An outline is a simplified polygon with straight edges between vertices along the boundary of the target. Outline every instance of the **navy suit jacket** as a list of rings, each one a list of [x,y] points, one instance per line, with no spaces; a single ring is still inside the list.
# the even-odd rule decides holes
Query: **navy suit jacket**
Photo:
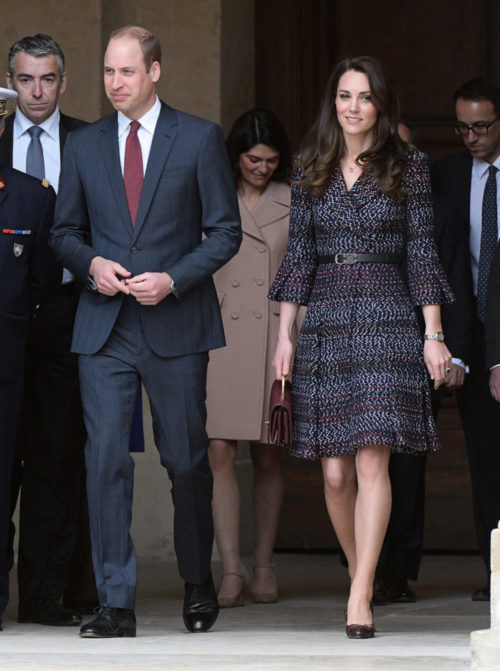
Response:
[[[470,358],[472,343],[472,332],[475,315],[469,241],[470,227],[470,197],[472,166],[472,159],[468,150],[437,161],[431,166],[431,177],[434,211],[435,235],[441,261],[456,298],[455,303],[443,306],[443,327],[447,345],[453,356],[467,362]]]
[[[56,284],[59,277],[59,272],[48,244],[49,233],[54,213],[55,194],[52,188],[43,186],[39,180],[0,163],[0,370],[0,379],[5,381],[19,374],[24,358],[24,348],[30,316],[42,300],[47,297]]]
[[[135,227],[131,226],[119,156],[117,118],[115,113],[69,135],[65,146],[51,245],[59,261],[85,282],[91,261],[97,255],[118,262],[134,275],[146,272],[168,272],[177,286],[177,298],[170,294],[156,306],[139,306],[144,333],[149,345],[156,354],[167,357],[206,351],[225,345],[220,312],[212,274],[236,253],[241,241],[241,227],[235,187],[221,129],[215,124],[178,111],[162,103],[148,161]],[[106,342],[118,316],[124,296],[121,292],[111,297],[85,289],[80,296],[73,338],[73,351],[84,354],[95,354]]]

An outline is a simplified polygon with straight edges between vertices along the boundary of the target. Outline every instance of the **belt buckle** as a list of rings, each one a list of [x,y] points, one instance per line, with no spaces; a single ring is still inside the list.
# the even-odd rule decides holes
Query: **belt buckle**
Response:
[[[338,265],[352,264],[355,263],[355,254],[353,253],[339,253],[335,254],[335,263]]]

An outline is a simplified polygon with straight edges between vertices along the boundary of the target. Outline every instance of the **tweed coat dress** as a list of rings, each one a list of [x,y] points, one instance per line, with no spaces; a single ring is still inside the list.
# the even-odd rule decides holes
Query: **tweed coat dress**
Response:
[[[267,300],[267,294],[286,251],[289,230],[290,188],[288,184],[271,181],[251,211],[239,200],[243,239],[239,252],[224,266],[215,273],[214,279],[220,303],[227,346],[210,353],[207,383],[207,431],[210,438],[267,442],[267,421],[270,390],[275,376],[272,364],[278,336],[280,303]],[[296,327],[291,336],[296,339]]]
[[[293,403],[294,437],[291,454],[308,459],[354,454],[360,446],[376,444],[389,446],[393,452],[424,453],[440,448],[431,411],[429,381],[423,358],[423,343],[414,306],[452,302],[453,296],[438,259],[433,237],[431,192],[427,156],[413,150],[408,156],[403,182],[406,195],[401,203],[382,192],[370,175],[361,176],[348,191],[340,168],[336,168],[321,199],[311,196],[301,186],[292,186],[290,233],[287,252],[269,293],[271,299],[309,305],[298,340],[293,367]],[[368,263],[345,265],[318,262],[319,257],[341,252],[407,254],[408,282],[403,279],[398,264]]]

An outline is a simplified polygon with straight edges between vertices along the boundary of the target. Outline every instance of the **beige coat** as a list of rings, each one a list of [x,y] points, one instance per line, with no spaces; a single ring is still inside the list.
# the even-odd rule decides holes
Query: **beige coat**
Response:
[[[242,222],[243,240],[240,250],[214,277],[222,312],[227,347],[210,352],[207,389],[207,430],[210,438],[262,441],[267,443],[267,420],[270,389],[275,376],[272,363],[278,336],[280,303],[268,301],[267,293],[286,251],[289,225],[290,189],[288,185],[271,181],[251,212],[246,207],[239,198],[239,205]]]

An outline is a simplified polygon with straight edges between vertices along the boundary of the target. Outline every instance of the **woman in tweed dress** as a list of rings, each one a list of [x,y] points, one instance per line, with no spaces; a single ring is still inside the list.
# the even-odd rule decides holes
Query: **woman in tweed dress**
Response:
[[[293,349],[289,334],[299,305],[309,305],[298,341],[293,368],[294,455],[322,462],[327,510],[348,562],[351,585],[346,616],[346,632],[349,638],[368,638],[374,635],[371,601],[375,568],[390,515],[391,493],[388,469],[390,451],[422,454],[440,449],[431,410],[427,373],[439,388],[452,359],[442,337],[440,305],[454,299],[438,260],[432,236],[432,208],[427,157],[408,146],[398,137],[398,102],[379,64],[369,56],[343,60],[331,75],[317,120],[305,142],[294,172],[288,250],[268,296],[282,302],[279,337],[274,362],[276,376],[290,375]],[[422,306],[426,337],[423,346],[414,306]],[[406,255],[408,280],[402,278],[398,262]]]

